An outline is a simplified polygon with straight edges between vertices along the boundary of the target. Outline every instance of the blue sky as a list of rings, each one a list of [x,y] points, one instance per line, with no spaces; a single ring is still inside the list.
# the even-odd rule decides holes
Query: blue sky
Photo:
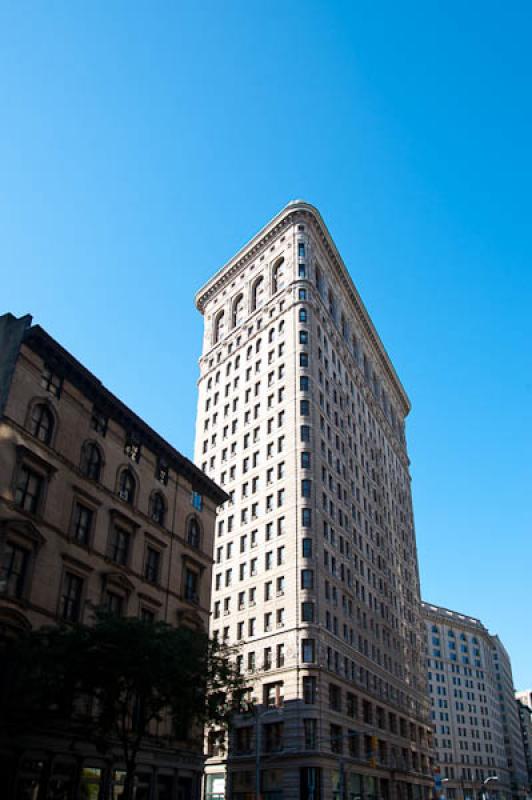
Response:
[[[201,319],[192,302],[198,287],[290,199],[302,197],[319,207],[411,398],[408,434],[423,594],[429,600],[479,617],[503,639],[513,658],[516,686],[532,686],[530,621],[532,378],[531,272],[532,6],[527,2],[279,2],[116,2],[111,3],[0,3],[0,256],[2,311],[29,312],[113,390],[184,453],[192,454]]]

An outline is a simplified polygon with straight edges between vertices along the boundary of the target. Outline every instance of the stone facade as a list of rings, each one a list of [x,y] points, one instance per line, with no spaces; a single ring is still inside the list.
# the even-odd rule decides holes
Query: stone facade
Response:
[[[211,740],[206,789],[208,798],[284,800],[323,800],[351,798],[427,798],[431,783],[431,751],[417,559],[404,421],[411,405],[318,210],[300,200],[288,205],[200,290],[195,301],[204,318],[195,453],[196,463],[228,492],[230,498],[218,512],[215,542],[212,632],[239,648],[238,663],[256,703],[254,712],[237,720],[226,756]]]
[[[90,622],[95,609],[102,606],[115,613],[206,629],[209,615],[214,524],[217,505],[226,499],[225,493],[116,398],[102,384],[29,317],[18,319],[7,313],[0,320],[0,632],[5,637],[21,629],[68,621]],[[41,778],[49,784],[42,797],[76,798],[80,781],[88,788],[111,781],[118,787],[121,781],[121,762],[104,763],[92,749],[73,755],[70,740],[0,742],[0,773],[2,777],[2,798],[30,798]],[[171,749],[147,748],[140,757],[138,798],[197,798],[203,765],[201,747],[177,740]]]
[[[427,644],[427,659],[429,694],[431,698],[435,756],[448,800],[475,800],[486,795],[504,798],[526,796],[527,780],[512,687],[511,709],[508,705],[508,690],[512,686],[511,669],[508,657],[498,637],[492,636],[478,619],[423,602]],[[497,778],[486,783],[487,778]]]
[[[532,787],[532,700],[530,691],[527,694],[528,703],[519,698],[523,693],[516,693],[516,701],[518,712],[525,759],[527,770],[529,787]]]
[[[512,794],[516,798],[526,796],[529,788],[527,767],[518,709],[515,700],[515,694],[510,657],[498,636],[494,635],[492,639],[492,658],[494,667],[503,728],[505,748],[507,763],[511,778]]]

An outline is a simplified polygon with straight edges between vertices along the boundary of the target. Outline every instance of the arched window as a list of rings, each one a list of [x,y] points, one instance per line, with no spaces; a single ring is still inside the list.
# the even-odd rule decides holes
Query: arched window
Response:
[[[195,517],[191,517],[188,522],[187,531],[187,543],[193,547],[199,548],[200,544],[200,526],[198,521]]]
[[[164,525],[165,511],[165,504],[163,496],[160,492],[156,492],[152,497],[151,510],[151,518],[160,525]]]
[[[328,296],[328,304],[329,312],[334,321],[335,318],[336,320],[336,301],[333,292],[329,289]]]
[[[252,287],[251,310],[254,311],[262,306],[264,302],[264,291],[265,285],[263,276],[259,276],[255,281]]]
[[[232,328],[236,327],[241,324],[244,318],[244,299],[242,294],[239,294],[235,299],[233,303],[232,318]]]
[[[223,339],[225,335],[225,314],[222,309],[216,316],[214,322],[214,329],[213,344],[215,344]]]
[[[285,284],[286,278],[286,267],[285,263],[284,258],[279,259],[273,267],[272,276],[272,293],[274,294],[283,288]]]
[[[136,485],[135,479],[130,469],[125,469],[120,473],[119,486],[119,495],[126,503],[133,504]]]
[[[38,403],[33,408],[30,421],[30,431],[32,435],[45,444],[50,444],[53,431],[54,421],[52,413],[45,403]]]
[[[93,480],[98,481],[100,478],[102,463],[102,456],[100,450],[95,442],[86,442],[83,448],[81,468],[84,475]]]

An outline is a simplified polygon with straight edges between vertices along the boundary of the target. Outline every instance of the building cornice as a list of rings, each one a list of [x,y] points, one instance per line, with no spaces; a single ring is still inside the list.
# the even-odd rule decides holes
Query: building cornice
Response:
[[[283,209],[226,263],[215,274],[198,292],[195,299],[196,306],[203,315],[207,303],[236,277],[238,273],[288,227],[297,220],[304,219],[311,224],[313,231],[334,267],[336,276],[352,303],[358,321],[373,347],[381,366],[401,400],[405,416],[409,413],[411,406],[409,399],[348,271],[318,210],[310,204],[301,200],[291,202]]]
[[[451,610],[447,608],[434,605],[425,601],[421,601],[422,617],[436,619],[451,626],[453,625],[470,628],[480,632],[491,638],[493,638],[489,631],[479,619]]]
[[[171,445],[143,420],[107,389],[98,378],[79,362],[39,325],[33,325],[26,330],[23,341],[25,345],[51,365],[58,367],[63,375],[87,397],[95,403],[101,411],[117,422],[125,430],[136,430],[144,443],[154,454],[163,456],[176,473],[185,477],[194,489],[209,497],[218,506],[227,500],[228,495],[192,462]]]

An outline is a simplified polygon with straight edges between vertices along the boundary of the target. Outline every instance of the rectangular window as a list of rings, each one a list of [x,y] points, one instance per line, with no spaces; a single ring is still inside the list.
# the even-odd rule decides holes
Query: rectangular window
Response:
[[[315,704],[317,701],[317,681],[315,676],[303,676],[303,699],[305,704]]]
[[[310,498],[312,494],[312,481],[309,479],[303,479],[301,482],[301,496],[305,498]]]
[[[106,608],[108,612],[114,616],[119,617],[123,616],[124,604],[124,596],[118,593],[111,591],[107,591],[105,601]]]
[[[343,742],[342,731],[342,727],[331,723],[330,728],[330,735],[331,751],[338,754],[342,752],[343,748]]]
[[[195,603],[199,603],[199,577],[197,573],[190,569],[186,568],[185,573],[185,599],[190,602]]]
[[[315,749],[317,746],[317,719],[306,718],[303,720],[304,728],[304,735],[305,749]],[[306,796],[307,798],[311,796],[310,792]],[[314,796],[314,791],[312,791],[312,796]]]
[[[80,619],[81,599],[83,584],[83,580],[79,576],[66,571],[64,578],[61,600],[60,615],[62,619],[72,622],[76,622]]]
[[[263,725],[263,739],[265,752],[280,752],[283,748],[283,722],[274,722]]]
[[[308,451],[304,451],[300,453],[301,457],[301,467],[306,469],[311,468],[311,453]]]
[[[308,367],[309,365],[309,358],[308,353],[302,351],[299,355],[299,363],[301,367]]]
[[[109,557],[118,564],[125,565],[127,564],[129,551],[130,537],[129,532],[124,530],[120,527],[114,526],[111,531],[109,545]]]
[[[301,516],[302,523],[302,527],[306,528],[310,528],[312,524],[312,512],[310,508],[304,508],[300,511],[302,511],[302,518]]]
[[[329,684],[329,707],[333,710],[337,711],[341,711],[341,697],[342,693],[340,687],[334,684]]]
[[[312,558],[312,538],[304,538],[302,541],[302,558]]]
[[[93,514],[92,510],[77,502],[75,506],[74,515],[74,523],[73,534],[75,539],[79,544],[86,545],[88,544],[92,527]]]
[[[15,503],[22,509],[34,514],[38,511],[43,489],[44,483],[43,477],[26,465],[23,465],[20,470],[15,495]]]
[[[277,707],[282,707],[284,702],[284,698],[283,681],[270,684],[265,684],[263,687],[263,702],[265,706],[270,708]],[[267,651],[269,651],[269,667],[264,668],[271,668],[271,651],[268,647],[264,652],[264,663],[267,664],[266,657]]]
[[[311,663],[315,661],[315,640],[311,639],[304,639],[301,646],[302,648],[302,661],[306,663]]]
[[[301,613],[303,622],[314,622],[314,603],[310,602],[303,602],[301,605]]]
[[[310,386],[309,381],[309,377],[307,376],[300,376],[300,390],[303,391],[309,391]]]
[[[314,585],[314,575],[313,570],[307,569],[303,569],[301,572],[301,589],[313,589]]]
[[[203,497],[199,492],[193,491],[191,495],[191,502],[193,506],[196,510],[201,512],[203,509]]]
[[[140,618],[143,622],[150,623],[155,622],[155,612],[147,607],[141,607],[140,612]]]
[[[29,552],[25,549],[11,542],[7,542],[4,549],[3,560],[0,572],[0,591],[10,596],[19,598],[23,596],[29,559]]]
[[[300,415],[303,416],[309,416],[310,414],[310,404],[308,400],[302,399],[304,400],[300,400]]]
[[[41,376],[41,386],[57,398],[59,398],[61,394],[63,379],[49,367],[46,365]]]
[[[146,554],[144,572],[145,579],[151,583],[157,584],[159,580],[160,556],[160,552],[156,549],[149,546],[146,549]]]

